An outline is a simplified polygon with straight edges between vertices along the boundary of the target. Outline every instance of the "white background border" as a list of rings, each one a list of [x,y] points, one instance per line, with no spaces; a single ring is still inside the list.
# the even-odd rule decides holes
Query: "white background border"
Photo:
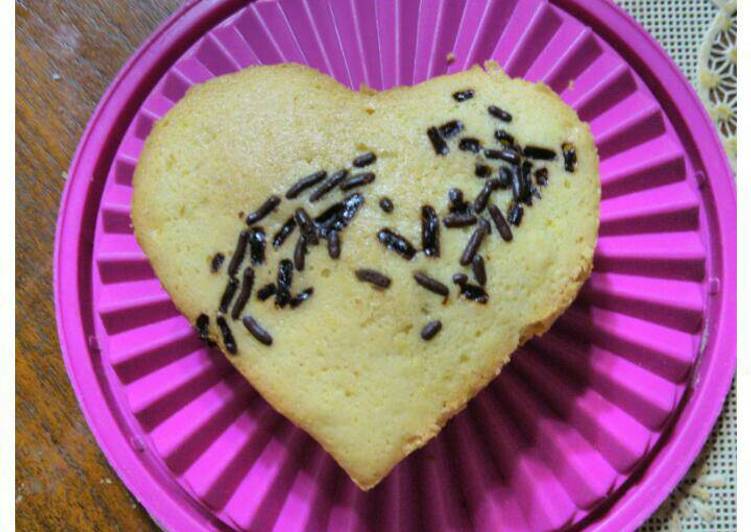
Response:
[[[15,292],[15,129],[15,30],[15,4],[9,0],[1,4],[7,16],[0,19],[0,72],[4,73],[0,87],[0,100],[7,112],[4,117],[13,116],[14,120],[0,120],[0,159],[4,171],[0,175],[3,202],[0,206],[0,245],[3,249],[0,264],[0,319],[3,362],[0,376],[0,531],[15,530],[15,349],[15,311],[9,295]],[[748,442],[751,432],[751,390],[747,385],[751,376],[751,251],[751,157],[744,149],[746,140],[751,132],[751,128],[745,118],[751,115],[745,99],[739,96],[746,93],[744,86],[751,90],[751,84],[746,84],[747,64],[745,54],[751,52],[751,15],[746,17],[744,1],[738,1],[739,28],[745,19],[749,20],[749,34],[740,29],[737,36],[739,52],[738,149],[737,173],[738,193],[738,327],[738,441],[737,488],[738,530],[751,530],[751,485],[751,447]]]

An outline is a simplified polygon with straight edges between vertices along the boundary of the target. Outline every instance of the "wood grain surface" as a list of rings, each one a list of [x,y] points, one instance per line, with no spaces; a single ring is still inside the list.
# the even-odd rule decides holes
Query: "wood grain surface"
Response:
[[[65,174],[83,129],[95,105],[121,66],[157,25],[179,6],[180,0],[137,0],[123,1],[97,0],[16,0],[16,406],[16,519],[18,530],[157,530],[145,510],[135,501],[107,463],[84,420],[68,380],[57,340],[52,289],[52,260],[55,226]]]

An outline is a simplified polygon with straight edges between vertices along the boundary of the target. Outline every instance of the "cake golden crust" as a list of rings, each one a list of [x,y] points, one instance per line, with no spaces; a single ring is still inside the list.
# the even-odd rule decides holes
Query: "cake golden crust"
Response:
[[[193,322],[206,315],[206,334],[275,409],[312,435],[364,490],[373,487],[404,457],[427,442],[497,374],[520,343],[544,332],[571,303],[591,270],[598,225],[600,192],[597,154],[589,128],[546,86],[508,78],[495,63],[386,92],[352,91],[313,69],[293,64],[251,68],[196,86],[160,121],[147,139],[135,173],[132,215],[137,239],[179,310]],[[451,229],[439,224],[439,257],[422,253],[421,209],[428,204],[442,221],[448,215],[447,192],[457,186],[471,203],[504,164],[497,153],[458,149],[462,138],[479,140],[485,148],[502,149],[496,130],[506,130],[520,147],[539,146],[555,151],[554,161],[528,157],[533,172],[544,167],[548,175],[531,182],[540,195],[515,202],[513,186],[493,188],[488,201],[507,216],[515,203],[524,208],[520,225],[510,225],[514,240],[502,240],[486,207],[477,215],[492,226],[479,247],[487,277],[485,304],[461,296],[451,277],[463,272],[474,287],[472,268],[458,263],[477,225]],[[267,243],[264,264],[252,265],[254,288],[237,321],[231,318],[231,304],[223,318],[236,346],[228,346],[215,318],[228,282],[227,270],[246,217],[273,195],[281,199],[254,227],[263,227]],[[294,252],[306,220],[292,222],[292,233],[277,250],[269,242],[301,207],[313,217],[355,193],[361,195],[353,216],[336,236],[341,255],[332,260],[323,232],[317,246],[308,242],[306,254]],[[284,194],[301,178],[325,169],[330,174],[346,167],[353,173],[373,172],[347,190],[336,187],[313,203],[309,196],[324,180],[288,199]],[[305,267],[292,272],[292,295],[314,289],[296,308],[257,299],[257,289],[278,279],[280,260],[298,261],[303,255]],[[378,236],[384,228],[407,239],[417,251],[411,261],[383,245]],[[415,272],[423,272],[451,289],[445,298],[414,282]],[[388,288],[378,288],[355,273],[365,268],[389,277]],[[428,341],[420,336],[424,325],[439,319],[443,327]],[[236,274],[239,294],[251,259],[245,256]],[[353,158],[372,151],[376,160],[354,169]],[[476,165],[491,167],[492,176],[476,177]],[[510,123],[487,109],[492,105],[511,115]],[[438,129],[452,121],[461,122],[461,132]],[[211,264],[217,252],[227,257],[214,273]],[[576,163],[563,155],[563,145],[575,149]],[[391,210],[378,206],[384,197],[394,205]],[[434,126],[440,137],[426,134]]]

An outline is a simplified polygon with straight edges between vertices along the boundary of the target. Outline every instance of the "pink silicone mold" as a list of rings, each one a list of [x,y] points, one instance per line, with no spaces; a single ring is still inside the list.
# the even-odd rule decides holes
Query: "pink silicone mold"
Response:
[[[653,511],[689,466],[717,416],[735,367],[735,197],[730,173],[714,130],[692,91],[658,46],[616,7],[604,1],[392,0],[287,0],[254,2],[188,2],[135,54],[111,86],[89,124],[71,168],[59,218],[55,262],[55,291],[61,345],[71,380],[93,432],[114,468],[159,524],[169,529],[328,530],[460,529],[549,530],[569,527],[616,530],[635,527]],[[403,462],[375,490],[363,494],[312,439],[274,412],[218,353],[203,347],[163,290],[133,236],[130,220],[131,180],[143,143],[152,126],[192,85],[249,65],[294,61],[309,64],[356,88],[362,83],[381,89],[463,69],[489,58],[497,60],[512,75],[546,82],[591,123],[602,161],[602,219],[594,273],[575,304],[548,333],[521,348],[509,366],[435,440]]]

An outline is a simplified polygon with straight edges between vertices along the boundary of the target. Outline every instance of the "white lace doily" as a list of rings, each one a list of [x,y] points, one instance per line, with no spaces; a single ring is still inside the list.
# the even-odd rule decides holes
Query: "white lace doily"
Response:
[[[737,15],[736,0],[719,3],[718,13],[703,42],[699,52],[696,85],[698,93],[716,124],[732,166],[735,171],[737,147],[736,137],[737,115],[737,48],[736,44],[737,26]]]
[[[737,98],[736,37],[737,33],[736,0],[615,0],[618,4],[631,14],[641,25],[657,39],[694,86],[716,124],[732,166],[735,170],[736,146]],[[701,454],[684,479],[659,509],[642,527],[640,532],[661,532],[678,530],[723,532],[737,530],[736,512],[736,395],[734,382],[719,419]]]

